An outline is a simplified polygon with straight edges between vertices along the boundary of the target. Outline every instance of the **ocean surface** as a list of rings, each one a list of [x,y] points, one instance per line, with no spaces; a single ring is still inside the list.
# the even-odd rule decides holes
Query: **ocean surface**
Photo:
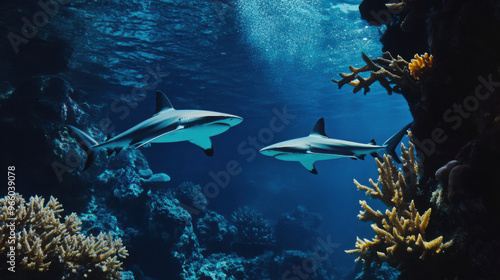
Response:
[[[176,185],[188,180],[203,186],[215,180],[210,174],[225,171],[228,161],[236,160],[243,171],[235,176],[231,176],[228,184],[209,200],[209,208],[228,217],[237,207],[250,206],[271,221],[301,205],[323,217],[321,233],[340,245],[333,257],[336,264],[351,267],[355,256],[344,254],[344,250],[353,248],[356,236],[369,237],[373,235],[369,224],[360,222],[356,217],[360,209],[358,201],[367,197],[355,189],[353,177],[362,183],[378,176],[374,159],[368,156],[365,160],[340,159],[316,162],[318,175],[311,174],[298,163],[281,161],[259,154],[257,148],[281,141],[308,135],[318,118],[325,118],[325,129],[328,137],[365,143],[373,139],[381,143],[412,120],[405,100],[397,94],[390,96],[377,84],[366,96],[361,92],[354,95],[347,85],[341,91],[331,80],[341,72],[348,73],[348,65],[362,67],[361,51],[373,57],[380,55],[379,30],[359,19],[358,1],[338,1],[286,0],[196,1],[84,1],[76,8],[82,18],[80,32],[73,41],[74,51],[67,74],[78,87],[93,95],[109,98],[109,105],[123,94],[131,94],[134,88],[151,87],[145,93],[147,97],[127,114],[117,109],[108,112],[118,133],[149,117],[154,111],[154,91],[159,90],[165,93],[177,109],[200,109],[231,113],[243,117],[245,121],[223,134],[213,137],[214,157],[208,157],[198,148],[189,143],[154,144],[142,150],[154,172],[164,172],[172,178],[169,184]],[[270,133],[270,120],[277,115],[275,111],[289,113],[290,119],[281,131]],[[251,145],[249,138],[257,139],[258,146]],[[151,78],[144,82],[149,73]]]
[[[363,184],[378,177],[375,161],[370,155],[363,160],[340,159],[316,162],[318,175],[311,174],[297,162],[281,161],[258,153],[258,149],[273,143],[308,135],[319,117],[325,119],[327,135],[331,138],[367,143],[373,138],[380,144],[412,120],[406,101],[398,94],[388,95],[377,83],[366,96],[361,92],[354,94],[348,85],[339,90],[330,78],[339,78],[338,73],[349,73],[348,66],[362,67],[361,51],[372,57],[380,56],[379,28],[368,26],[359,16],[358,6],[361,1],[291,0],[223,0],[207,1],[173,0],[152,1],[142,0],[106,0],[100,1],[73,1],[59,14],[51,18],[47,28],[70,40],[73,51],[65,77],[94,103],[97,99],[107,105],[105,114],[112,120],[116,133],[122,132],[152,115],[155,108],[155,91],[160,90],[166,94],[176,109],[199,109],[229,113],[243,117],[244,121],[223,134],[213,137],[214,157],[208,157],[197,147],[188,142],[151,145],[141,149],[154,173],[167,173],[172,180],[163,186],[167,188],[190,181],[203,187],[212,182],[219,184],[218,191],[208,198],[208,208],[228,218],[238,207],[249,206],[274,224],[280,215],[301,206],[322,216],[321,234],[339,245],[330,260],[338,268],[352,269],[355,256],[343,252],[354,247],[356,236],[369,238],[374,235],[369,223],[360,222],[357,217],[360,209],[359,200],[367,199],[364,193],[357,191],[353,183],[354,178]],[[138,92],[145,98],[126,110],[112,105],[114,101]],[[226,171],[228,162],[235,162],[242,171],[221,184],[216,178]],[[279,130],[272,131],[270,121],[283,114],[287,116]],[[385,209],[374,201],[373,205]]]

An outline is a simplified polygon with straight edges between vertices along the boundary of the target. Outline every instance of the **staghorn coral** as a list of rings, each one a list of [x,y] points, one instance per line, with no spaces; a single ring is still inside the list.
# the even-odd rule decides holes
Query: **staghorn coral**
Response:
[[[0,200],[0,207],[2,211],[0,217],[0,253],[8,252],[9,246],[13,244],[7,240],[13,229],[8,226],[14,218],[15,228],[16,259],[19,259],[20,270],[44,272],[62,267],[61,278],[70,278],[109,279],[121,279],[121,262],[117,258],[125,258],[128,254],[120,239],[113,239],[112,235],[101,234],[97,237],[81,235],[81,222],[75,213],[65,217],[62,223],[61,218],[62,206],[53,196],[46,204],[44,198],[36,196],[31,198],[27,203],[19,193],[13,193]]]
[[[382,213],[371,208],[366,201],[359,201],[363,209],[357,217],[362,221],[373,221],[372,227],[376,234],[372,240],[357,238],[356,249],[345,251],[352,254],[360,254],[356,261],[363,260],[366,266],[370,266],[371,262],[381,263],[386,262],[394,267],[400,267],[408,261],[412,262],[419,258],[423,259],[427,256],[441,253],[452,245],[452,241],[443,244],[443,237],[440,236],[430,241],[425,240],[425,233],[430,219],[431,207],[421,215],[417,210],[414,201],[410,200],[418,186],[418,166],[415,158],[414,145],[410,142],[408,150],[402,143],[401,148],[403,165],[402,172],[398,171],[390,156],[385,155],[382,162],[376,159],[379,175],[377,184],[370,179],[371,187],[362,185],[355,180],[354,181],[358,189],[366,192],[371,198],[378,199],[391,208]]]
[[[425,53],[425,54],[421,56],[417,54],[415,54],[414,59],[412,59],[408,67],[411,75],[417,80],[419,80],[432,68],[433,60],[433,55],[428,56],[428,53]]]
[[[339,89],[346,84],[353,86],[353,92],[356,93],[362,89],[363,89],[365,94],[370,91],[370,86],[374,83],[378,81],[382,87],[384,87],[390,96],[393,92],[403,94],[408,101],[409,94],[415,94],[418,92],[416,82],[410,75],[408,68],[409,63],[401,57],[394,58],[389,52],[384,52],[381,57],[372,60],[364,53],[362,53],[362,58],[366,64],[365,66],[358,68],[349,65],[350,74],[340,73],[339,75],[343,78],[340,80],[332,79],[333,82],[338,84]],[[370,72],[370,76],[366,79],[360,76],[359,74],[364,72]]]

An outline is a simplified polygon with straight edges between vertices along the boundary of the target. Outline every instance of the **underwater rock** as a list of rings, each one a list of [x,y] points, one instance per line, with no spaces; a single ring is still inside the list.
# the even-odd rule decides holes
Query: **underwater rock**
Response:
[[[152,271],[159,277],[162,275],[180,275],[184,263],[189,260],[194,260],[202,258],[198,240],[194,232],[191,215],[184,209],[180,205],[179,201],[166,192],[150,192],[148,195],[146,220],[146,232],[143,233],[147,238],[147,242],[142,241],[141,250],[150,257],[141,260],[141,266]]]
[[[315,247],[315,240],[319,235],[319,227],[322,221],[322,219],[320,215],[316,213],[310,212],[303,206],[298,206],[296,209],[289,213],[285,213],[279,217],[277,224],[275,228],[276,245],[279,250],[289,249],[287,250],[303,250],[305,251]]]
[[[356,275],[355,280],[397,280],[400,274],[399,271],[385,263],[384,263],[380,265],[372,264],[368,269],[364,269]]]
[[[184,182],[173,189],[173,194],[180,202],[182,207],[188,211],[193,217],[198,216],[206,211],[206,207],[208,203],[208,201],[204,194],[200,185],[196,185],[191,182]]]
[[[233,254],[232,255],[220,254],[215,254],[198,261],[189,262],[184,268],[182,274],[182,280],[203,280],[226,279],[264,279],[262,278],[254,278],[248,277],[244,266],[248,261]]]
[[[460,164],[460,162],[456,160],[451,160],[445,165],[437,170],[435,174],[436,179],[441,180],[447,187],[449,175],[452,169],[456,166]]]
[[[212,211],[208,211],[201,218],[197,219],[194,226],[194,230],[199,241],[200,247],[204,248],[203,255],[209,255],[218,252],[229,252],[231,249],[231,244],[235,238],[236,233],[237,231],[235,227],[229,224],[227,220],[222,216]]]
[[[283,250],[280,255],[276,256],[273,260],[277,263],[278,269],[282,274],[278,279],[293,279],[297,278],[300,279],[323,280],[327,280],[331,279],[332,274],[327,272],[323,266],[323,262],[317,260],[313,252],[306,252],[295,250]]]
[[[361,18],[368,22],[369,25],[380,26],[384,25],[387,27],[380,40],[383,45],[383,52],[387,51],[401,55],[404,59],[409,59],[416,53],[422,53],[430,51],[427,41],[427,29],[426,20],[431,9],[428,4],[428,1],[404,1],[393,3],[396,1],[372,0],[363,0],[359,7]]]
[[[450,171],[448,185],[448,199],[451,205],[455,204],[462,200],[469,190],[470,186],[474,186],[473,185],[475,181],[475,176],[474,171],[471,166],[467,165],[457,165]]]

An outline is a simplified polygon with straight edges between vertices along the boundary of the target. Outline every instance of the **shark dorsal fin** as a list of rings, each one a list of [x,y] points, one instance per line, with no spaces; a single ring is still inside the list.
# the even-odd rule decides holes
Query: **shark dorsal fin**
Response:
[[[372,145],[376,145],[376,143],[374,139],[372,139],[368,144]]]
[[[171,103],[167,97],[166,96],[166,95],[159,91],[157,91],[156,94],[156,109],[154,114],[156,114],[160,112],[165,110],[174,109]]]
[[[311,132],[310,135],[319,135],[324,137],[328,137],[325,132],[324,125],[324,118],[320,118],[316,123]]]

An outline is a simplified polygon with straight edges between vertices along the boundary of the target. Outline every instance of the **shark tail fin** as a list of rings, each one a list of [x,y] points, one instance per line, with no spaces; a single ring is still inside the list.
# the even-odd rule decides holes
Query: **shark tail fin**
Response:
[[[95,160],[96,155],[95,150],[92,148],[99,143],[96,141],[87,134],[79,129],[73,126],[69,125],[67,125],[69,131],[76,139],[81,148],[85,151],[87,155],[87,159],[85,165],[84,170],[87,170],[92,164]]]
[[[401,162],[396,153],[395,150],[404,135],[406,135],[408,129],[411,127],[412,123],[409,123],[404,127],[396,133],[389,138],[383,145],[386,146],[386,151],[388,154],[392,156],[393,160],[397,162],[397,163],[401,163]]]

